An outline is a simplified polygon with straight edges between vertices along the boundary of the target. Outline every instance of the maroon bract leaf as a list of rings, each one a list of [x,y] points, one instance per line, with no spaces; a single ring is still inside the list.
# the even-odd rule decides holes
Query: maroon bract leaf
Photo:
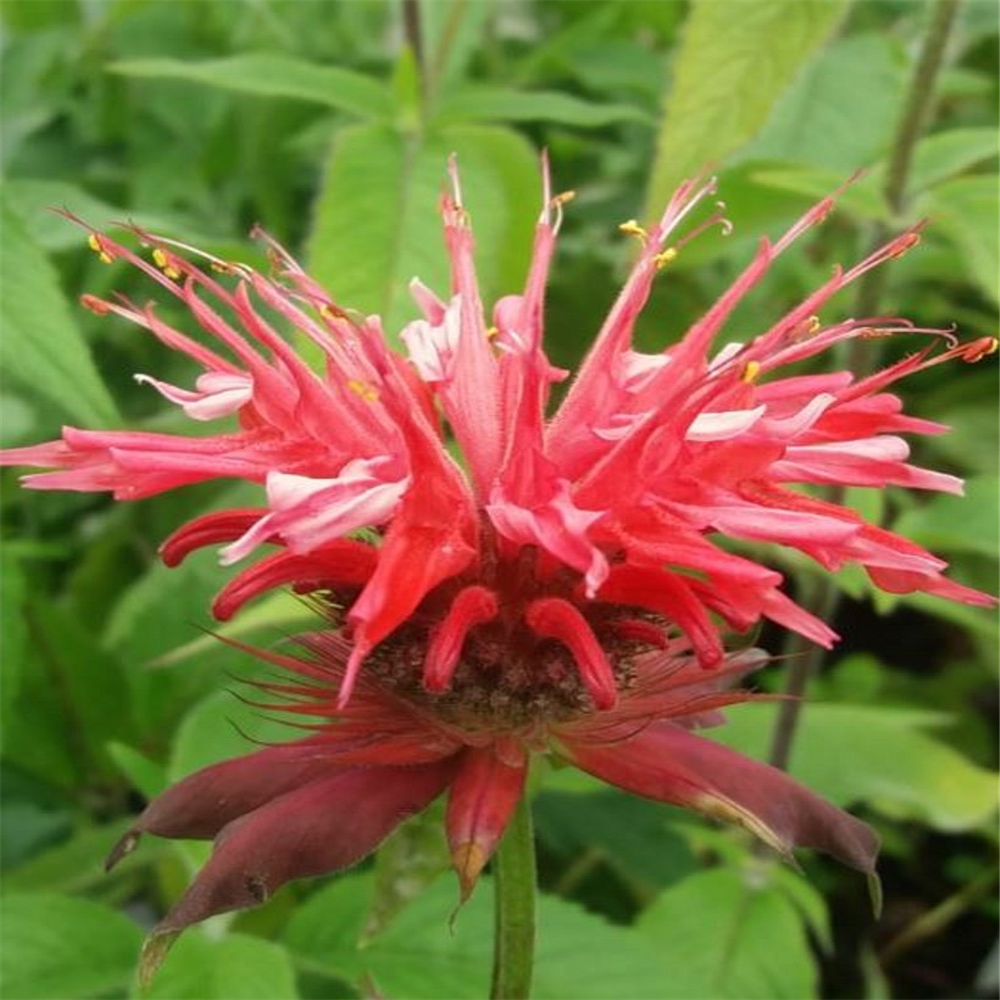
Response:
[[[322,747],[291,744],[266,748],[255,753],[224,761],[197,771],[170,787],[149,804],[131,829],[114,848],[107,862],[109,869],[135,848],[142,833],[150,833],[163,837],[190,839],[210,839],[233,820],[298,787],[322,777],[334,777],[348,770],[333,763]]]
[[[470,748],[463,755],[458,773],[451,785],[446,820],[448,840],[454,866],[459,877],[463,902],[471,895],[479,875],[493,853],[523,793],[527,770],[524,764],[514,765],[501,759],[493,747],[481,749]]]
[[[231,822],[218,833],[212,856],[181,899],[153,931],[144,956],[145,977],[151,976],[173,938],[183,929],[210,916],[263,903],[289,880],[336,872],[364,858],[405,818],[426,806],[443,790],[455,770],[451,760],[420,767],[352,769],[313,781],[274,799]]]
[[[874,872],[879,839],[870,827],[827,802],[778,769],[744,757],[723,746],[693,734],[667,721],[653,724],[631,739],[605,744],[572,743],[563,748],[567,757],[585,771],[635,794],[694,810],[709,816],[741,825],[787,857],[794,847],[810,847],[829,853],[845,864],[870,874]]]

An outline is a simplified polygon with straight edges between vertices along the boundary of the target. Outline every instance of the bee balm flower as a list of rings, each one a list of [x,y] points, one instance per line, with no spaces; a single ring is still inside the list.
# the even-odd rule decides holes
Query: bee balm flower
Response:
[[[216,838],[214,857],[160,928],[167,935],[211,914],[258,902],[288,879],[341,868],[368,853],[400,820],[449,788],[448,835],[466,893],[484,866],[522,792],[528,754],[549,751],[627,790],[741,823],[784,852],[797,845],[816,846],[869,873],[877,850],[873,833],[780,773],[696,736],[690,729],[716,721],[719,707],[748,698],[725,685],[760,662],[762,653],[725,654],[721,630],[744,632],[768,618],[828,647],[837,636],[783,592],[781,573],[718,545],[726,537],[795,548],[830,570],[859,563],[879,587],[895,592],[923,591],[971,604],[992,604],[990,597],[945,578],[943,561],[838,504],[796,490],[802,484],[901,486],[960,492],[959,479],[910,465],[903,433],[939,433],[943,426],[904,415],[889,385],[909,373],[955,356],[972,361],[996,346],[989,340],[917,353],[870,377],[784,372],[843,340],[912,331],[903,319],[818,319],[835,292],[917,242],[914,229],[826,283],[750,341],[714,346],[732,310],[797,238],[829,212],[829,199],[808,212],[775,243],[764,241],[744,272],[678,343],[651,355],[633,349],[631,332],[659,271],[678,251],[669,241],[712,185],[684,184],[651,230],[625,224],[641,245],[633,270],[557,411],[547,417],[550,388],[567,374],[550,365],[542,346],[544,289],[565,199],[546,192],[524,291],[496,301],[488,322],[476,280],[472,232],[453,169],[453,190],[441,202],[453,282],[445,299],[415,281],[412,289],[424,316],[401,331],[408,357],[389,350],[379,319],[346,312],[268,237],[275,275],[216,259],[199,267],[196,251],[137,230],[153,262],[104,234],[90,234],[101,259],[129,261],[182,303],[214,344],[211,348],[162,321],[152,306],[84,297],[91,310],[123,316],[190,358],[203,370],[190,389],[138,376],[197,421],[235,415],[239,428],[204,437],[66,428],[58,441],[2,453],[2,462],[52,469],[24,478],[32,489],[107,490],[129,501],[220,476],[250,480],[264,488],[262,506],[207,514],[180,528],[161,548],[171,566],[202,545],[220,545],[225,565],[271,550],[232,578],[213,603],[220,620],[271,587],[314,593],[331,618],[329,630],[302,638],[308,657],[266,655],[301,677],[266,688],[295,700],[285,709],[322,718],[316,736],[207,768],[152,802],[117,853],[130,849],[139,833]],[[326,369],[313,372],[274,328],[278,318],[321,348]]]

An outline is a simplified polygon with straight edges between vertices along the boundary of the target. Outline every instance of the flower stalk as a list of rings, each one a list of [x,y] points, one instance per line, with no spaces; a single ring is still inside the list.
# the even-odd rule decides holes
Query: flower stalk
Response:
[[[934,104],[935,88],[961,0],[938,0],[933,11],[907,94],[902,114],[896,131],[882,193],[888,207],[895,217],[903,214],[906,204],[906,194],[915,148],[930,119]],[[786,770],[809,682],[821,665],[826,651],[814,644],[801,642],[798,633],[788,632],[783,652],[791,662],[785,688],[788,699],[781,704],[776,721],[769,756],[772,765]],[[832,623],[840,601],[840,590],[834,577],[810,577],[800,580],[800,604],[822,621]],[[884,269],[872,269],[860,278],[856,298],[856,314],[876,316],[884,292],[886,275]],[[847,366],[858,373],[871,369],[873,341],[859,338],[846,344]],[[828,489],[827,498],[835,504],[843,504],[845,489],[840,484]],[[880,222],[875,231],[872,246],[879,247],[887,237],[890,227]]]
[[[494,1000],[526,1000],[530,996],[534,961],[535,937],[536,867],[534,836],[530,801],[523,796],[495,854],[494,867],[495,913],[494,938],[494,962],[490,997]]]

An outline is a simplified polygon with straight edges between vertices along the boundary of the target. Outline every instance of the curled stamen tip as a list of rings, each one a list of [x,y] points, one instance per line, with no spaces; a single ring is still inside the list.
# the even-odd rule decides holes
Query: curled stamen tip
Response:
[[[963,348],[960,355],[965,362],[973,363],[977,362],[988,356],[997,352],[1000,347],[1000,340],[995,337],[984,337],[970,343]]]
[[[97,315],[107,315],[110,311],[110,304],[94,295],[85,293],[81,295],[79,300],[82,306]]]
[[[902,235],[888,250],[888,256],[894,259],[898,258],[920,243],[921,239],[918,231],[913,231]]]

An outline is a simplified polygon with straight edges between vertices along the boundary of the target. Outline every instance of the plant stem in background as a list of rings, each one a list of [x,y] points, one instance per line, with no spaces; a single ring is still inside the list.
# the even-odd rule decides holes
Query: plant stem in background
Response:
[[[530,995],[533,967],[535,938],[536,861],[530,802],[525,795],[521,800],[497,850],[493,862],[495,899],[494,960],[491,993],[492,1000],[526,1000]]]
[[[895,217],[905,210],[907,185],[915,147],[931,117],[936,83],[961,0],[937,0],[910,83],[891,149],[883,193],[887,205]],[[786,689],[789,699],[781,703],[772,738],[769,760],[775,767],[787,768],[808,682],[822,663],[823,650],[791,632],[782,653],[791,659]],[[825,621],[831,621],[837,609],[840,593],[834,578],[828,575],[821,578],[811,576],[800,578],[800,604]],[[877,316],[884,287],[884,269],[874,268],[861,278],[854,314],[861,316]],[[848,368],[860,376],[871,367],[870,346],[873,341],[856,338],[849,343]],[[884,244],[890,234],[887,226],[879,224],[872,242],[873,249]],[[838,487],[828,497],[835,503],[842,503],[844,490]]]
[[[880,954],[882,966],[888,966],[913,947],[925,940],[938,934],[953,921],[966,912],[996,885],[999,870],[994,866],[950,896],[937,906],[918,917],[892,938]]]
[[[426,101],[427,95],[427,68],[420,16],[419,0],[402,0],[402,7],[404,30],[407,43],[413,54],[418,70],[422,98]]]
[[[886,204],[894,218],[902,215],[906,206],[907,185],[915,148],[932,115],[935,86],[961,0],[938,0],[933,9],[927,32],[913,75],[892,146],[882,192]],[[876,268],[863,276],[857,293],[857,315],[862,316],[876,315],[884,286],[884,270]],[[851,342],[852,353],[848,361],[852,368],[859,361],[863,361],[872,341],[857,339]],[[879,223],[873,239],[873,246],[882,245],[890,235],[888,224]]]

